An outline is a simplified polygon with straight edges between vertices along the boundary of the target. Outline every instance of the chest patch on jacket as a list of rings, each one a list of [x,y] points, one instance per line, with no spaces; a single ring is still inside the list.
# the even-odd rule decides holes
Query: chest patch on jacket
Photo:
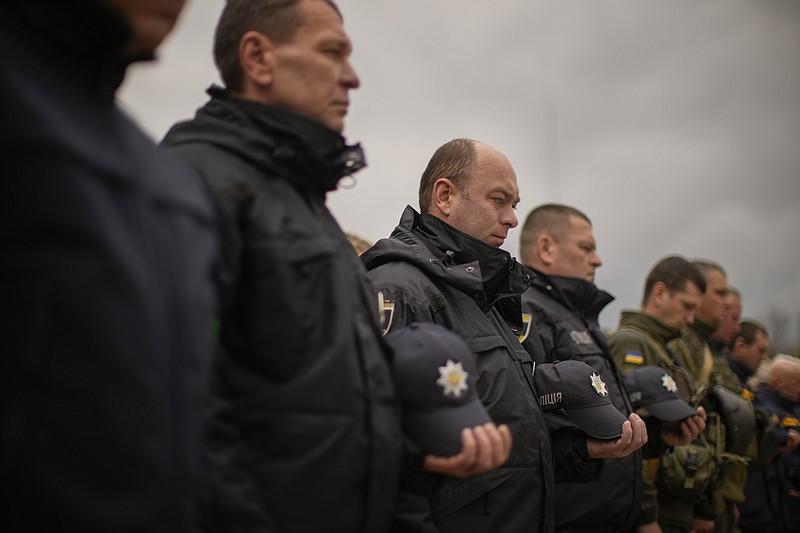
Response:
[[[588,331],[584,330],[580,331],[572,330],[569,335],[573,342],[578,345],[590,345],[594,343],[592,337]]]
[[[385,300],[381,297],[379,297],[380,314],[380,319],[382,331],[382,335],[386,335],[389,331],[391,327],[394,315],[395,303],[389,300]]]
[[[518,337],[521,344],[526,340],[529,335],[531,329],[532,315],[528,313],[523,313],[522,318],[523,326],[522,331]]]

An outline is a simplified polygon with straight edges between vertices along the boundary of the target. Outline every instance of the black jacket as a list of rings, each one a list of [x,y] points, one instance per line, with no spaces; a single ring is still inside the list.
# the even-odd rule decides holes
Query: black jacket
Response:
[[[131,31],[103,2],[50,0],[8,0],[0,3],[0,173],[4,186],[0,198],[0,380],[0,473],[8,489],[3,500],[3,531],[178,532],[190,529],[189,505],[200,476],[199,431],[212,348],[213,285],[212,264],[216,251],[213,210],[199,179],[184,164],[160,150],[114,104],[114,93],[126,69],[120,50]]]
[[[495,423],[509,424],[513,437],[513,446],[508,464],[494,471],[462,480],[443,477],[436,478],[430,501],[432,505],[431,517],[436,526],[428,531],[528,533],[553,531],[552,489],[554,484],[550,440],[532,383],[532,362],[512,328],[521,329],[520,295],[531,282],[531,274],[501,249],[481,242],[453,228],[432,215],[420,215],[408,206],[391,238],[382,240],[362,255],[374,286],[383,293],[387,306],[393,308],[388,325],[389,330],[417,321],[438,323],[461,335],[476,355],[478,394]],[[423,516],[417,516],[417,523],[401,524],[417,531]]]
[[[598,323],[598,316],[601,310],[614,299],[611,295],[597,288],[594,284],[578,278],[546,275],[534,269],[536,276],[533,285],[522,296],[522,312],[531,315],[530,332],[522,344],[539,364],[561,360],[581,360],[601,374],[608,388],[610,400],[619,411],[626,415],[633,413],[621,374],[618,370]],[[624,458],[606,460],[602,477],[594,483],[559,483],[556,487],[556,526],[559,531],[606,531],[623,532],[631,530],[635,526],[642,497],[641,475],[642,453],[638,451]],[[569,422],[561,417],[554,417],[548,412],[547,420],[552,430]]]
[[[748,474],[745,489],[746,500],[738,506],[741,513],[739,526],[744,533],[787,533],[800,531],[800,497],[796,496],[800,488],[800,451],[778,453],[772,460],[762,468]],[[756,389],[753,405],[763,409],[773,417],[778,428],[778,441],[780,445],[785,444],[788,430],[800,431],[800,407],[797,403],[780,396],[766,384],[761,384]]]
[[[213,194],[221,221],[223,259],[219,273],[221,296],[221,352],[217,362],[213,405],[209,409],[207,457],[213,469],[213,489],[203,509],[203,524],[209,531],[376,532],[387,530],[395,498],[401,455],[401,435],[385,347],[380,334],[377,298],[354,251],[325,204],[326,193],[334,188],[341,177],[362,167],[361,150],[345,146],[341,135],[299,115],[257,102],[228,98],[221,89],[212,89],[212,98],[191,121],[174,126],[163,143],[198,169]]]

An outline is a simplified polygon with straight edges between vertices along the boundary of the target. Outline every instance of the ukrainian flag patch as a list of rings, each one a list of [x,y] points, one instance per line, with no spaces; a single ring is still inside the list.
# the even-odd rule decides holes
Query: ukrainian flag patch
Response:
[[[644,358],[641,352],[629,351],[625,354],[624,361],[626,363],[640,365],[644,363]]]

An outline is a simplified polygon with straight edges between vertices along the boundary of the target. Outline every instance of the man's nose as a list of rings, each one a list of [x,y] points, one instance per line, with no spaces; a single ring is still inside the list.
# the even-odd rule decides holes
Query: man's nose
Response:
[[[350,61],[346,61],[344,69],[342,75],[342,84],[349,88],[353,89],[357,89],[360,85],[360,80],[357,74]]]
[[[518,220],[515,213],[513,209],[509,209],[503,218],[501,222],[505,225],[507,225],[511,228],[515,228],[518,224]]]

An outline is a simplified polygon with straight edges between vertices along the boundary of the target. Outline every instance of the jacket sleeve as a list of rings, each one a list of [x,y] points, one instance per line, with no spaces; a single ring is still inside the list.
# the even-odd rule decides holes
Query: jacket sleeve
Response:
[[[564,415],[556,412],[546,412],[544,416],[549,430],[552,446],[554,475],[556,483],[580,483],[594,481],[601,477],[604,465],[603,459],[590,459],[587,447],[587,436]],[[530,330],[522,345],[536,364],[552,363],[555,346],[554,328],[538,308],[523,301],[523,312],[531,315]]]
[[[601,477],[604,467],[604,461],[599,459],[590,459],[587,447],[587,436],[576,427],[563,427],[557,430],[551,430],[550,434],[552,445],[555,483],[579,483],[595,481]]]
[[[392,523],[392,533],[436,533],[439,529],[433,524],[432,511],[430,501],[438,475],[424,471],[423,467],[424,455],[409,438],[405,436],[405,455],[401,477],[401,483]],[[404,327],[413,322],[436,322],[424,297],[400,289],[383,279],[379,272],[372,271],[369,275],[375,289],[383,294],[384,308],[384,323],[385,333]]]
[[[648,424],[649,445],[642,453],[647,458],[642,461],[642,472],[643,482],[641,507],[638,525],[649,524],[658,520],[659,513],[658,504],[658,491],[655,484],[655,476],[659,466],[662,449],[651,442],[660,441],[660,439],[653,438],[651,431],[657,430],[654,425]],[[608,343],[610,352],[618,369],[624,375],[641,366],[654,363],[648,360],[646,343],[636,335],[629,334],[624,331],[618,331],[608,337]]]
[[[637,368],[646,365],[653,365],[658,363],[650,356],[650,351],[645,341],[637,335],[622,331],[618,331],[609,336],[608,341],[609,349],[617,367],[624,376]]]
[[[225,350],[220,337],[215,356],[209,394],[204,413],[203,456],[209,479],[204,489],[197,514],[202,529],[266,533],[274,531],[273,522],[262,505],[256,483],[246,468],[248,452],[245,438],[236,420],[236,410],[222,372],[222,364],[232,356]],[[198,170],[203,176],[213,198],[218,214],[218,228],[221,245],[221,256],[215,268],[215,276],[219,293],[218,315],[223,330],[226,326],[226,317],[233,304],[240,275],[244,245],[243,221],[252,196],[240,192],[238,197],[231,192],[237,190],[219,174],[212,176],[206,175],[201,165]]]
[[[269,533],[275,531],[272,522],[258,499],[259,493],[252,478],[245,467],[244,460],[246,456],[245,441],[234,419],[234,409],[221,379],[216,375],[212,379],[211,392],[205,412],[205,423],[203,455],[210,477],[201,496],[198,511],[199,521],[203,530],[212,531],[220,531]]]

